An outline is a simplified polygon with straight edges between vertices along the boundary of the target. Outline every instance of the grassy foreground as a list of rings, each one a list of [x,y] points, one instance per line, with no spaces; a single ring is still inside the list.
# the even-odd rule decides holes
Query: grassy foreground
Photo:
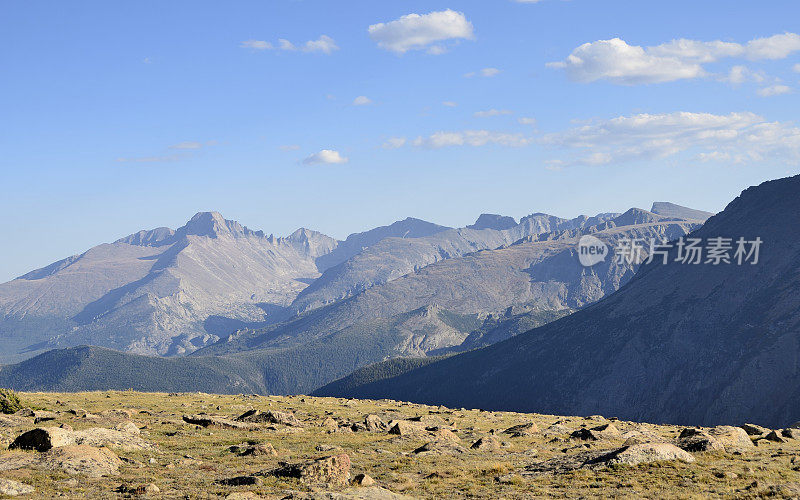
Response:
[[[137,495],[136,487],[154,484],[160,492],[140,495],[162,498],[355,498],[392,498],[392,493],[417,498],[532,498],[536,497],[697,498],[780,498],[800,495],[800,440],[788,438],[781,443],[752,436],[757,446],[741,451],[720,450],[692,452],[696,462],[661,461],[633,466],[582,467],[558,466],[587,453],[619,449],[630,435],[644,435],[674,443],[683,428],[607,420],[602,417],[564,417],[442,408],[390,401],[359,401],[328,398],[237,396],[201,394],[157,394],[130,392],[57,393],[20,393],[23,404],[35,410],[49,410],[56,419],[34,424],[34,417],[13,416],[0,421],[0,477],[35,486],[36,492],[21,497],[114,498]],[[153,449],[127,451],[111,448],[124,460],[117,475],[94,478],[33,466],[15,468],[6,464],[41,452],[6,449],[19,434],[32,428],[66,425],[74,429],[111,428],[128,419],[140,427],[140,437],[157,446]],[[376,487],[310,485],[297,479],[273,477],[268,472],[279,467],[279,462],[297,463],[343,453],[350,455],[352,476],[364,473],[375,479]],[[371,413],[385,422],[421,417],[420,425],[455,430],[456,439],[417,454],[413,452],[433,440],[431,433],[400,436],[383,431],[346,430],[344,423],[361,423]],[[235,429],[213,425],[206,428],[185,422],[182,416],[205,413],[232,419],[251,409],[291,412],[302,422],[302,427],[260,424],[253,429]],[[610,423],[623,434],[586,442],[569,436],[573,431]],[[278,453],[241,456],[229,447],[241,444],[271,444]],[[513,426],[534,422],[539,430],[516,437],[501,432]],[[219,483],[228,478],[257,475],[257,484],[236,486]],[[472,444],[483,437],[486,449],[471,449]],[[128,494],[114,491],[124,485]]]

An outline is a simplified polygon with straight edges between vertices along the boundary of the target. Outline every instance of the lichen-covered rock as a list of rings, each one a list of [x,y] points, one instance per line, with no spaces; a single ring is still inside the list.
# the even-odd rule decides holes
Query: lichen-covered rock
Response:
[[[349,483],[351,463],[349,456],[343,453],[335,456],[327,457],[308,462],[296,464],[285,464],[271,472],[274,476],[280,477],[295,478],[306,484],[327,484],[337,486],[345,486]]]
[[[60,470],[72,475],[85,475],[89,477],[99,477],[113,475],[117,475],[122,462],[117,455],[107,448],[98,448],[86,445],[76,445],[74,446],[65,446],[51,449],[42,456],[42,463],[45,468],[53,470]]]
[[[11,496],[25,495],[35,492],[35,487],[13,480],[2,478],[0,478],[0,495]]]
[[[503,431],[504,434],[508,434],[512,437],[523,437],[528,436],[539,433],[539,429],[535,422],[531,422],[527,423],[513,426]]]
[[[237,422],[263,423],[277,424],[292,427],[303,427],[302,423],[294,414],[287,412],[272,411],[262,412],[259,410],[249,410],[235,419]]]
[[[611,465],[615,464],[634,465],[663,461],[680,461],[688,463],[695,462],[695,458],[689,453],[669,443],[644,443],[621,448],[598,458],[593,463],[601,463]]]
[[[500,440],[493,436],[484,436],[473,443],[470,448],[478,451],[493,452],[498,451],[502,448],[502,444]]]

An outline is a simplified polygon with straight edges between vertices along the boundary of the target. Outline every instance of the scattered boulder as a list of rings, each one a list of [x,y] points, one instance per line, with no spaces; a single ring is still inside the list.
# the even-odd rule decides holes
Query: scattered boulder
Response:
[[[295,417],[293,413],[274,411],[270,410],[264,413],[259,410],[249,410],[235,419],[237,422],[266,423],[282,425],[293,427],[302,427],[303,425],[301,421]]]
[[[338,486],[345,486],[349,483],[351,463],[349,456],[344,453],[338,455],[329,457],[322,458],[309,462],[294,464],[285,464],[271,472],[274,476],[280,477],[295,478],[306,484],[326,484]]]
[[[278,454],[272,444],[268,443],[262,444],[256,444],[245,448],[241,451],[240,456],[277,456]]]
[[[558,436],[572,433],[572,430],[563,425],[559,423],[554,423],[542,431],[542,434],[549,437],[554,436]]]
[[[253,430],[258,428],[258,426],[252,423],[243,422],[239,421],[235,421],[222,417],[204,414],[197,415],[183,415],[182,419],[187,423],[204,427],[208,427],[212,426],[224,428],[243,430]]]
[[[695,462],[695,458],[689,453],[669,443],[645,443],[624,447],[595,459],[592,463],[598,464],[600,463],[608,465],[619,464],[635,466],[639,464],[666,461],[682,461],[687,463],[691,463]]]
[[[367,474],[357,474],[353,479],[352,483],[355,485],[365,487],[372,486],[376,484],[375,480]]]
[[[724,450],[724,445],[716,438],[704,430],[696,428],[685,428],[680,433],[677,444],[683,450],[691,452],[697,452],[717,450]]]
[[[770,429],[754,424],[747,423],[741,426],[741,427],[748,435],[753,436],[760,436],[769,433]]]
[[[51,421],[57,419],[57,414],[54,412],[43,410],[37,410],[32,412],[32,416],[34,417],[34,424],[38,424],[42,422]]]
[[[381,418],[373,414],[365,416],[364,423],[367,431],[372,432],[381,432],[386,430],[387,425]]]
[[[591,428],[582,428],[575,431],[570,434],[570,438],[586,441],[595,441],[603,439],[615,439],[620,438],[623,436],[613,424],[609,423]]]
[[[59,447],[73,445],[107,446],[130,450],[152,449],[153,445],[134,434],[113,429],[99,428],[93,428],[77,431],[65,428],[55,427],[37,428],[19,435],[8,448],[13,449],[28,449],[43,452]]]
[[[504,434],[508,434],[512,437],[521,437],[530,436],[538,433],[539,431],[538,426],[533,422],[513,426],[503,431]]]
[[[122,461],[112,451],[105,447],[99,448],[86,445],[72,445],[54,448],[44,454],[41,462],[46,469],[61,470],[71,475],[83,475],[94,478],[104,476],[117,475]]]
[[[479,439],[471,445],[471,449],[480,451],[493,452],[498,451],[502,448],[502,444],[500,440],[493,436],[486,436]]]
[[[18,449],[35,450],[41,452],[45,452],[53,448],[74,444],[74,439],[70,430],[54,427],[37,428],[19,435],[10,445],[8,449]]]
[[[119,431],[137,435],[140,434],[140,430],[138,426],[134,423],[130,421],[123,421],[115,426],[114,429]]]
[[[35,491],[35,487],[13,480],[0,478],[0,495],[10,496],[14,496],[30,494]]]
[[[414,450],[413,453],[418,455],[421,454],[428,455],[432,454],[439,455],[445,454],[456,455],[467,453],[466,449],[460,445],[460,443],[447,440],[438,440],[434,441],[431,441]]]
[[[335,432],[337,431],[339,427],[338,422],[334,419],[330,417],[327,417],[321,424],[322,427],[327,429],[330,432]]]
[[[161,490],[154,483],[150,483],[145,485],[132,486],[132,485],[123,484],[117,487],[114,491],[125,495],[142,495],[155,494],[160,493]]]
[[[229,486],[258,486],[262,484],[263,480],[259,477],[251,475],[247,475],[245,476],[240,476],[218,480],[217,483],[222,485]]]
[[[398,435],[402,437],[413,437],[422,435],[426,433],[426,429],[421,423],[407,420],[401,420],[394,422],[390,422],[390,428],[388,432],[389,434]]]
[[[781,431],[781,435],[786,438],[795,439],[800,439],[800,429],[792,428],[788,428]]]
[[[762,439],[778,443],[782,443],[786,442],[786,440],[774,430],[772,430]]]
[[[730,426],[718,426],[713,428],[709,429],[709,434],[716,438],[728,451],[743,449],[753,448],[754,444],[746,432],[742,428]]]

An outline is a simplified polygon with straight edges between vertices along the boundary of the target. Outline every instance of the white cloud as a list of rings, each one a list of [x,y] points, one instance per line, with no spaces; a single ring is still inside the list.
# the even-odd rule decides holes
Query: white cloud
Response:
[[[305,52],[321,52],[327,54],[339,49],[335,42],[330,36],[322,35],[319,39],[306,42],[303,46],[302,50]]]
[[[537,120],[535,118],[529,117],[522,117],[518,119],[518,123],[522,125],[527,125],[534,126],[537,124]]]
[[[407,139],[403,137],[391,137],[381,146],[385,149],[398,149],[402,147],[407,143]]]
[[[766,76],[761,72],[755,72],[743,65],[738,65],[732,67],[728,75],[721,79],[735,85],[743,83],[747,81],[762,82],[766,80]]]
[[[446,107],[457,107],[458,105],[459,104],[453,101],[445,101],[441,103],[443,104],[442,105]]]
[[[441,43],[449,40],[468,39],[474,38],[473,26],[462,13],[448,9],[444,11],[434,12],[425,15],[409,14],[387,23],[380,23],[369,26],[368,31],[371,38],[382,48],[400,54],[413,50],[428,50],[430,54],[442,54],[446,49]]]
[[[182,160],[182,156],[177,154],[173,155],[154,156],[144,157],[123,157],[115,159],[117,162],[130,163],[149,163],[172,162]]]
[[[745,57],[752,60],[767,59],[782,59],[787,57],[793,53],[800,50],[800,35],[793,33],[783,33],[785,34],[774,35],[770,37],[755,39],[747,43],[745,47]]]
[[[695,157],[703,161],[724,160],[739,163],[773,161],[792,164],[800,163],[800,129],[790,123],[780,122],[768,122],[756,114],[747,112],[718,115],[706,113],[677,112],[666,114],[642,114],[599,121],[562,132],[545,135],[540,142],[562,150],[570,157],[566,160],[557,160],[560,166],[576,164],[593,165],[639,160],[665,158],[688,152],[696,152]]]
[[[701,77],[709,75],[702,65],[726,58],[738,57],[751,60],[782,59],[800,50],[800,36],[791,32],[764,38],[755,39],[743,44],[719,41],[703,41],[684,39],[673,40],[657,46],[643,47],[629,44],[618,38],[587,43],[576,48],[564,61],[549,63],[548,67],[564,69],[570,79],[580,82],[606,80],[616,84],[631,85],[667,82]]]
[[[785,85],[773,85],[758,90],[757,94],[763,97],[769,97],[786,94],[791,92],[791,88]]]
[[[203,148],[203,143],[195,141],[185,141],[168,147],[171,149],[184,150],[195,150]]]
[[[794,72],[800,73],[800,63],[796,64],[792,68]]]
[[[426,137],[420,136],[412,142],[414,146],[432,149],[439,149],[447,147],[460,146],[469,146],[478,147],[488,145],[497,145],[515,147],[525,146],[531,143],[531,139],[521,134],[506,133],[483,130],[468,130],[464,131],[450,132],[441,131]]]
[[[330,164],[342,164],[347,163],[349,159],[341,155],[338,151],[326,149],[311,155],[302,162],[307,165]]]
[[[354,99],[354,100],[352,104],[355,106],[366,106],[372,104],[373,102],[372,100],[365,96],[359,96]]]
[[[513,114],[513,112],[509,110],[490,109],[485,111],[479,111],[473,114],[476,117],[483,118],[500,116],[509,115]]]
[[[241,42],[240,47],[258,50],[268,50],[273,48],[273,46],[270,42],[259,40],[252,39]]]
[[[578,47],[562,62],[548,63],[548,67],[564,69],[570,79],[580,82],[592,82],[598,80],[607,80],[613,83],[628,85],[665,82],[702,76],[706,73],[699,64],[684,61],[670,57],[661,57],[650,54],[642,47],[630,45],[618,38],[583,44]]]
[[[495,76],[501,73],[500,69],[490,67],[482,69],[478,72],[471,72],[464,75],[465,78],[472,78],[476,76],[482,76],[480,77],[490,78]]]
[[[339,49],[333,38],[323,34],[318,40],[310,40],[298,46],[286,39],[279,39],[277,48],[284,51],[299,51],[309,53],[319,52],[327,54],[331,54],[334,51]],[[272,50],[276,48],[272,43],[266,41],[250,39],[242,42],[239,47],[260,50]]]

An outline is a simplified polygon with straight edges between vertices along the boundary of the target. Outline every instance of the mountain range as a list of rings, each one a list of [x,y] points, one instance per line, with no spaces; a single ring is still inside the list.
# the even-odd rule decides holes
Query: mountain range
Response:
[[[22,360],[52,349],[44,366],[37,358],[0,369],[0,378],[21,388],[66,388],[63,372],[115,370],[115,366],[135,366],[161,374],[184,370],[195,362],[201,371],[211,364],[218,373],[227,373],[226,383],[208,381],[215,391],[250,390],[256,392],[305,393],[372,363],[404,356],[434,356],[468,349],[504,339],[577,310],[616,290],[633,276],[638,264],[609,261],[589,269],[580,266],[574,252],[582,234],[593,234],[613,246],[618,238],[677,238],[702,225],[703,219],[683,219],[674,207],[669,216],[637,209],[569,220],[537,213],[512,224],[509,217],[483,214],[471,228],[454,229],[411,218],[339,240],[303,228],[283,239],[252,230],[215,213],[199,213],[178,230],[163,228],[138,233],[30,273],[0,287],[0,350],[6,362]],[[71,368],[55,372],[51,379],[24,376],[32,367],[58,365],[61,358]],[[146,356],[129,356],[125,363],[118,362],[123,353],[170,357],[156,362]],[[112,384],[113,376],[98,377]]]

